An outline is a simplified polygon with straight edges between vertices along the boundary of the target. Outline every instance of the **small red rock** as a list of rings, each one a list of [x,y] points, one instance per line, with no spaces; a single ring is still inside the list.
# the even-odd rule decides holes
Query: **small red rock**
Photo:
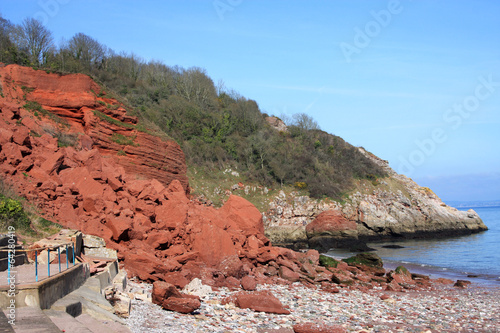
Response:
[[[248,291],[252,291],[256,289],[257,282],[256,281],[254,277],[250,276],[247,275],[241,279],[241,285],[242,289]]]

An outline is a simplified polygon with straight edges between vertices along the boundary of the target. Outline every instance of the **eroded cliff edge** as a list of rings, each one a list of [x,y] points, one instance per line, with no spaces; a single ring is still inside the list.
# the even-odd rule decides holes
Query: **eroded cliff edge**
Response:
[[[283,191],[272,201],[269,209],[264,215],[266,234],[273,243],[297,247],[312,247],[324,250],[333,247],[351,247],[364,242],[394,239],[426,237],[432,238],[470,234],[488,229],[476,212],[472,210],[465,212],[445,204],[431,189],[420,186],[411,179],[394,171],[387,162],[360,148],[360,152],[385,169],[389,176],[373,182],[361,181],[357,189],[346,198],[345,202],[322,200],[315,200],[305,196],[286,195]]]

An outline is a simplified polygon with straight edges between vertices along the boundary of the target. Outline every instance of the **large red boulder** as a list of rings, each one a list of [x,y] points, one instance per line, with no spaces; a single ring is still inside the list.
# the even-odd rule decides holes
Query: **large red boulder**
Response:
[[[388,272],[387,275],[389,282],[394,282],[400,285],[403,285],[408,284],[412,285],[416,283],[412,278],[411,274],[406,268],[402,266],[397,266],[396,270]]]
[[[279,314],[290,314],[290,311],[284,308],[283,304],[273,295],[267,291],[261,291],[247,292],[243,291],[237,293],[234,297],[234,301],[235,305],[241,308],[248,308],[260,312],[272,313]]]
[[[192,312],[200,307],[201,305],[199,297],[180,293],[175,286],[166,282],[158,281],[153,283],[152,298],[152,302],[161,306],[165,309],[173,311],[187,314]]]
[[[357,227],[355,222],[344,217],[340,210],[328,210],[321,213],[310,223],[306,227],[306,234],[309,240],[309,242],[313,247],[318,248],[326,249],[340,245],[342,243],[358,239]]]
[[[234,223],[235,227],[244,232],[245,236],[256,235],[264,235],[264,226],[262,220],[262,215],[256,207],[244,198],[235,195],[231,195],[224,205],[219,210],[219,212],[223,218]]]
[[[192,221],[190,222],[197,225],[197,230],[191,234],[191,244],[193,251],[198,252],[200,259],[208,265],[214,267],[218,266],[226,257],[238,255],[230,235],[227,231],[221,229],[205,220],[201,219],[197,221]]]
[[[356,231],[356,224],[355,222],[344,217],[341,211],[337,210],[328,210],[319,214],[311,223],[306,226],[306,232],[312,235],[321,234],[336,235],[347,234],[351,234]]]

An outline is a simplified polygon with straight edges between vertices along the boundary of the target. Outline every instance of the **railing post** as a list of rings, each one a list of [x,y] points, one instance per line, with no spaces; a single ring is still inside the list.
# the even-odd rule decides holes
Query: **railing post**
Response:
[[[38,265],[37,254],[37,250],[35,250],[35,268],[36,282],[38,282]]]
[[[73,258],[73,265],[75,265],[75,243],[73,242],[72,244],[73,248],[72,246]]]
[[[68,248],[68,244],[66,244],[66,255],[67,269],[69,268],[69,259]]]
[[[61,271],[61,262],[60,258],[61,260],[60,249],[60,245],[58,248],[58,256],[59,270],[59,274]]]
[[[48,258],[47,262],[48,266],[48,277],[50,277],[50,248],[47,248],[47,252]]]
[[[10,285],[10,280],[11,266],[10,259],[11,251],[9,250],[7,250],[7,254],[8,270],[8,280],[7,284]]]

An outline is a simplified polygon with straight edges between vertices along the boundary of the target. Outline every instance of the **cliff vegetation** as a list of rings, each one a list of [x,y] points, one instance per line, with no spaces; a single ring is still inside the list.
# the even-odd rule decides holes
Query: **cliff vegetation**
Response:
[[[178,142],[186,155],[187,165],[201,172],[191,172],[192,177],[203,174],[207,183],[215,182],[222,171],[228,169],[236,170],[244,181],[272,188],[289,188],[304,191],[314,198],[329,197],[338,200],[356,188],[356,180],[366,180],[374,183],[387,175],[383,168],[374,163],[357,149],[337,136],[322,131],[314,120],[305,114],[298,114],[285,121],[285,126],[278,128],[268,123],[269,116],[261,111],[256,101],[247,98],[224,86],[223,81],[215,84],[204,69],[196,67],[186,69],[175,66],[169,66],[158,61],[145,61],[133,53],[117,53],[84,33],[77,33],[66,42],[57,47],[50,32],[37,20],[28,18],[20,25],[16,25],[0,17],[0,62],[13,63],[62,74],[69,73],[87,73],[104,87],[102,94],[116,98],[128,106],[128,112],[139,118],[139,122],[147,130],[161,131]],[[34,32],[35,42],[27,36],[28,31]]]

